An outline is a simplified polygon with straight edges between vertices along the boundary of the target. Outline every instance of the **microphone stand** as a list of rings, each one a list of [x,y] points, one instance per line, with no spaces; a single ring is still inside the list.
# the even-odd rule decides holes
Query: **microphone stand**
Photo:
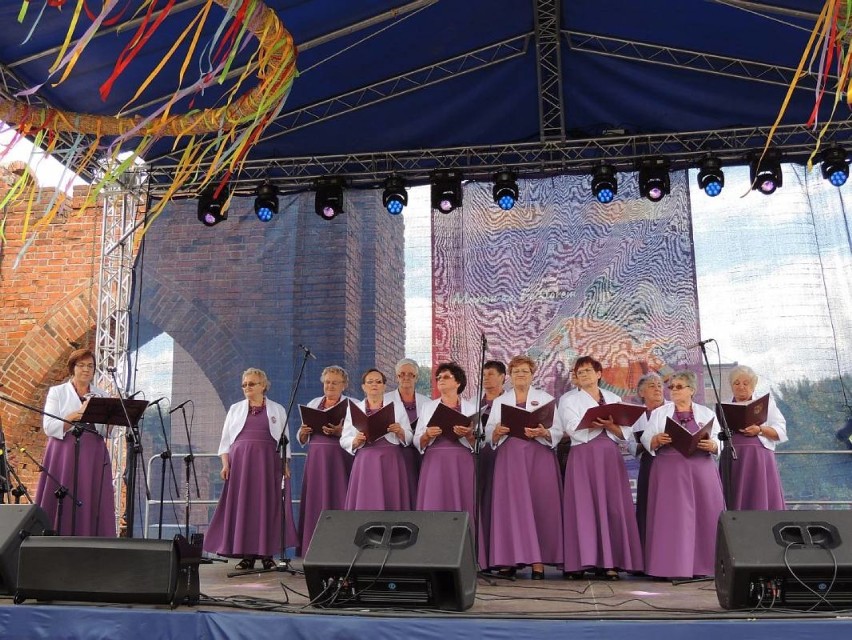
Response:
[[[201,499],[196,469],[194,463],[194,456],[191,441],[191,432],[186,418],[185,407],[188,401],[186,401],[177,408],[170,410],[169,414],[180,409],[182,414],[187,440],[188,453],[184,455],[185,477],[185,517],[186,539],[191,541],[191,545],[201,548],[203,541],[203,534],[198,534],[191,536],[189,531],[190,523],[191,498],[190,485],[190,476],[194,477],[197,497]]]
[[[286,501],[287,492],[286,488],[288,480],[286,476],[287,462],[286,454],[289,443],[288,433],[289,421],[295,399],[308,359],[315,357],[311,351],[302,345],[298,345],[304,353],[297,377],[293,384],[286,412],[285,422],[277,446],[277,450],[281,456],[282,470],[285,474],[281,483],[281,539],[280,560],[274,568],[268,569],[254,569],[247,571],[231,572],[226,575],[230,577],[252,574],[258,574],[272,572],[286,572],[292,575],[304,573],[292,567],[291,562],[286,553],[286,532],[287,510],[292,508],[291,502]]]
[[[731,475],[733,462],[738,459],[734,445],[731,431],[728,425],[723,410],[716,411],[721,427],[719,438],[724,444],[721,454],[720,466],[723,491],[726,507],[733,503]],[[702,353],[704,362],[709,375],[716,403],[716,407],[721,408],[721,400],[712,372],[705,346],[704,341],[698,343]]]
[[[126,440],[127,450],[126,472],[127,476],[126,487],[126,532],[128,538],[134,538],[135,498],[137,460],[143,453],[142,445],[137,423],[131,422],[116,376],[116,371],[113,367],[107,370],[111,375],[114,386],[118,393],[118,397],[127,426]],[[145,487],[146,497],[150,501],[150,490],[148,486],[147,472],[143,463],[142,468]]]
[[[162,411],[158,400],[156,403],[162,433],[165,445],[165,450],[159,454],[161,461],[161,476],[158,525],[158,539],[162,539],[162,534],[164,503],[164,492],[165,486],[166,464],[167,459],[177,497],[179,498],[179,491],[175,472],[173,467],[172,454],[170,447],[169,440],[165,427]],[[145,534],[147,538],[147,530]]]
[[[480,547],[482,543],[480,534],[481,508],[482,497],[480,493],[479,479],[480,459],[480,452],[485,443],[485,432],[482,413],[484,393],[483,385],[485,360],[487,344],[485,336],[481,334],[480,346],[478,392],[477,410],[475,414],[474,439],[472,453],[474,461],[473,487],[474,505],[473,521],[474,533],[474,556],[478,574],[493,586],[497,584],[483,571],[488,568],[480,566]]]
[[[11,482],[8,483],[11,488],[10,492],[14,499],[14,504],[20,504],[22,495],[24,496],[30,504],[35,504],[32,498],[29,494],[26,487],[23,483],[12,465],[7,461],[7,468],[11,478],[14,478],[16,484],[13,487]]]
[[[63,504],[65,496],[70,494],[74,507],[72,514],[72,533],[74,528],[77,508],[83,504],[76,496],[76,486],[72,492],[65,486],[41,464],[24,448],[17,446],[18,450],[23,453],[35,464],[37,468],[58,486],[54,493],[57,498],[57,515],[56,527],[57,533],[61,535]],[[97,432],[80,424],[72,422],[60,417],[2,395],[0,395],[1,400],[28,410],[57,420],[63,423],[72,425],[73,429],[79,429],[81,435],[85,430],[96,434]],[[26,496],[32,504],[32,500],[17,475],[15,474],[19,486],[11,492],[19,504],[21,494]],[[76,485],[77,468],[78,442],[75,442],[75,456],[74,481]]]

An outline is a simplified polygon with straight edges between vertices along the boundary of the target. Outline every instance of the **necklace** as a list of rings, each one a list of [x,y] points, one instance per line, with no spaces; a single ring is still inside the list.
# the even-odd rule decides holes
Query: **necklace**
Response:
[[[266,405],[265,398],[263,402],[260,406],[255,407],[249,406],[249,411],[250,415],[255,416],[266,410]]]

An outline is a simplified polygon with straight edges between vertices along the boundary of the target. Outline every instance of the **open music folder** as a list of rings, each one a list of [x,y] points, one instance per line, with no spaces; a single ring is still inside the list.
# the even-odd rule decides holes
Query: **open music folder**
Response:
[[[541,425],[548,429],[552,427],[555,409],[555,401],[552,400],[532,411],[505,404],[501,405],[501,421],[502,425],[508,427],[510,436],[526,440],[528,440],[525,434],[525,428],[534,428]]]
[[[721,405],[727,425],[731,431],[739,431],[753,425],[762,425],[767,421],[769,402],[769,393],[753,401],[740,402],[722,403]]]
[[[353,426],[366,435],[368,445],[388,434],[388,427],[395,422],[395,409],[393,403],[387,404],[378,411],[369,416],[365,412],[360,409],[354,401],[348,400]]]
[[[616,424],[622,427],[629,427],[633,425],[645,411],[646,407],[629,403],[620,402],[596,406],[588,409],[576,429],[590,429],[599,428],[593,424],[599,419],[608,419],[610,416]]]
[[[427,427],[437,426],[441,428],[443,437],[452,438],[458,438],[453,429],[456,426],[470,427],[474,416],[467,416],[440,402],[428,423]]]
[[[299,405],[302,421],[303,424],[311,428],[311,432],[322,434],[323,427],[328,426],[336,427],[342,424],[345,418],[348,405],[347,401],[340,401],[334,406],[328,409],[324,410],[313,408],[303,405]]]
[[[671,445],[686,457],[692,456],[698,449],[698,444],[701,440],[709,438],[714,422],[713,418],[705,425],[693,434],[671,418],[667,418],[665,431],[672,439]]]

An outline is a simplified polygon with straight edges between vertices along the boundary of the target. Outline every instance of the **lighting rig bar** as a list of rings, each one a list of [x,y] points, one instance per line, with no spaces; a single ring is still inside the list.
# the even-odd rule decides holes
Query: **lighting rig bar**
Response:
[[[594,167],[605,162],[620,172],[633,172],[638,159],[647,156],[666,156],[671,164],[671,171],[698,166],[703,157],[711,152],[727,166],[745,164],[749,153],[762,151],[771,127],[764,126],[698,132],[616,136],[556,141],[539,141],[530,143],[426,149],[406,151],[247,160],[240,173],[231,178],[231,185],[238,192],[252,193],[257,184],[268,178],[274,181],[282,191],[310,190],[318,177],[329,175],[346,176],[348,186],[378,186],[390,175],[401,175],[412,185],[429,183],[429,173],[437,169],[459,169],[466,180],[491,181],[494,171],[511,168],[521,178],[567,174],[591,173]],[[777,127],[771,145],[782,152],[784,161],[804,163],[815,146],[817,131],[802,124]],[[152,193],[156,197],[165,192],[176,169],[176,164],[165,163],[148,167]],[[829,124],[823,142],[848,143],[852,138],[852,119]],[[181,195],[195,195],[196,187],[189,183]]]

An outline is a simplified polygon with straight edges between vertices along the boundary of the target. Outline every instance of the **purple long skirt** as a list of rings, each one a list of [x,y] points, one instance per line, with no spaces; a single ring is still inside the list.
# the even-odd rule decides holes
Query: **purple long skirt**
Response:
[[[276,449],[276,443],[269,431],[266,415],[259,419],[249,415],[245,426],[232,445],[229,454],[230,472],[204,540],[204,550],[226,557],[264,557],[279,554],[281,546],[282,504],[287,505],[286,534],[287,546],[296,546],[297,536],[293,519],[288,481],[283,503],[281,490],[282,467],[280,454]]]
[[[490,567],[538,564],[561,565],[563,560],[563,532],[561,512],[562,496],[561,474],[554,451],[534,440],[526,441],[510,437],[497,449],[492,486],[492,504],[488,562]]]
[[[479,513],[479,534],[477,542],[479,549],[479,557],[480,567],[484,569],[489,568],[488,551],[490,544],[491,521],[492,507],[492,486],[495,460],[497,452],[490,446],[484,445],[480,448],[478,463],[478,480],[480,496]]]
[[[307,552],[318,519],[322,510],[344,510],[347,490],[353,461],[353,456],[341,448],[339,438],[331,437],[321,434],[313,434],[309,442],[302,483],[299,523],[299,535],[300,545],[297,549],[297,555],[301,556]]]
[[[734,432],[733,441],[737,454],[737,460],[731,460],[732,504],[728,505],[728,510],[785,510],[786,506],[774,452],[765,448],[757,437],[750,437]]]
[[[58,521],[58,500],[55,493],[61,483],[70,492],[74,492],[75,447],[75,437],[69,433],[61,440],[50,437],[45,452],[43,464],[48,473],[40,473],[36,494],[36,502],[46,513],[53,527],[62,535],[116,537],[114,496],[112,482],[112,468],[104,439],[100,436],[89,432],[84,432],[81,437],[79,447],[78,475],[76,489],[77,504],[75,528],[72,533],[72,512],[76,506],[70,493],[63,499],[62,520]]]
[[[478,523],[475,517],[474,482],[474,461],[471,451],[457,442],[441,437],[428,447],[423,455],[415,507],[416,510],[446,511],[464,511],[468,513],[472,537],[474,534],[474,527]],[[479,556],[478,560],[481,567],[485,566],[487,556],[480,537]]]
[[[646,535],[647,510],[649,483],[652,466],[655,458],[646,451],[642,453],[639,459],[639,468],[637,482],[636,515],[638,529],[641,543],[644,550]]]
[[[422,455],[418,449],[413,445],[401,448],[408,476],[408,484],[410,491],[410,505],[416,503],[417,496],[420,473],[421,473]]]
[[[348,510],[406,511],[412,508],[409,474],[402,446],[392,444],[383,438],[373,443],[362,447],[356,451],[344,508]]]
[[[725,509],[720,475],[712,456],[699,452],[687,458],[669,445],[658,449],[650,476],[645,551],[645,572],[653,577],[684,578],[713,575],[717,526],[720,514]]]
[[[564,570],[574,572],[590,568],[622,569],[628,571],[640,571],[643,567],[642,550],[627,472],[617,444],[607,436],[606,432],[602,432],[588,443],[572,446],[567,460],[565,476],[563,520],[564,534]]]

